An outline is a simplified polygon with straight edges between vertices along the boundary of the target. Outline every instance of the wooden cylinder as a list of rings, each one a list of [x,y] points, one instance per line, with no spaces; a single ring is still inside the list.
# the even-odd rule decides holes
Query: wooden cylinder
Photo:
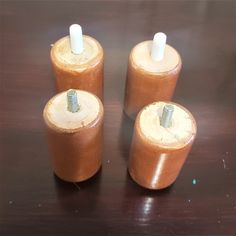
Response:
[[[88,92],[80,90],[75,90],[77,94],[79,106],[79,110],[73,113],[68,110],[67,96],[67,92],[63,92],[58,94],[49,100],[44,109],[43,115],[46,126],[50,153],[51,153],[53,170],[57,176],[63,180],[71,182],[76,182],[83,181],[93,176],[98,171],[101,166],[102,160],[103,132],[103,117],[104,115],[103,106],[100,100],[94,95]]]
[[[72,53],[70,45],[70,41],[69,36],[64,37],[60,39],[52,46],[51,51],[51,61],[54,72],[56,79],[56,83],[58,92],[64,91],[70,89],[78,89],[87,91],[92,93],[99,97],[103,101],[103,80],[104,54],[103,49],[99,42],[93,38],[89,36],[83,35],[83,41],[84,49],[81,54],[76,54]]]
[[[129,57],[126,85],[124,110],[129,117],[134,119],[139,111],[145,106],[153,102],[158,101],[170,101],[172,98],[182,65],[181,58],[177,51],[173,47],[166,45],[163,59],[160,61],[154,61],[151,57],[151,52],[152,41],[145,41],[136,45],[132,50]]]
[[[194,118],[188,110],[176,103],[156,102],[147,106],[140,111],[136,119],[130,154],[128,170],[131,176],[139,185],[149,189],[162,189],[171,185],[176,179],[188,155],[196,135],[197,128]],[[174,111],[170,128],[165,128],[160,125],[160,121],[163,109],[166,104],[170,104],[174,106]]]

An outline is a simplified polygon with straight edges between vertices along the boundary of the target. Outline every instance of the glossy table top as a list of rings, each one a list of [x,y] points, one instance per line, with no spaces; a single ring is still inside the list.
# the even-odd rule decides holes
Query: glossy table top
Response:
[[[140,1],[0,1],[0,235],[236,235],[236,118],[236,1]],[[183,67],[173,101],[180,103],[192,112],[198,124],[198,135],[190,154],[179,177],[174,185],[164,191],[151,191],[141,188],[132,181],[127,172],[127,162],[131,137],[133,130],[133,123],[122,112],[128,55],[133,46],[142,41],[151,39],[157,31],[164,31],[168,36],[168,43],[177,49],[183,59]],[[42,111],[46,103],[55,93],[55,85],[49,58],[50,45],[68,33],[68,26],[73,23],[82,24],[84,33],[95,37],[105,48],[105,99],[104,150],[102,170],[93,178],[83,183],[69,184],[63,182],[53,175],[50,163],[42,116]]]

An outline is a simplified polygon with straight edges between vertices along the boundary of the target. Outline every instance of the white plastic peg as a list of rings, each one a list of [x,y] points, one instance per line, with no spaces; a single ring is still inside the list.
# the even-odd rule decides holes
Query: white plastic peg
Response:
[[[159,32],[154,35],[154,36],[152,44],[151,55],[152,60],[157,61],[161,61],[163,59],[165,50],[166,42],[167,37],[166,34],[162,33],[163,32]]]
[[[69,29],[70,37],[70,41],[71,51],[75,54],[80,54],[82,53],[84,48],[83,47],[83,40],[82,29],[80,25],[76,24],[72,24]]]

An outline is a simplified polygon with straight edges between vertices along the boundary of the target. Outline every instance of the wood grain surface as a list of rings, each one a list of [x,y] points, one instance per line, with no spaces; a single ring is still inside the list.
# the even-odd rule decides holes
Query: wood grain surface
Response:
[[[236,46],[236,1],[74,1],[1,1],[0,1],[0,229],[0,235],[161,235],[236,235]],[[131,137],[133,130],[133,123],[123,113],[123,102],[128,56],[130,51],[135,44],[152,38],[157,31],[164,31],[168,36],[168,43],[177,49],[182,56],[183,67],[173,100],[189,109],[195,117],[198,125],[198,135],[191,152],[178,179],[174,185],[162,191],[151,191],[143,189],[133,182],[127,172],[127,162]],[[66,184],[53,175],[48,152],[42,116],[42,112],[46,103],[55,93],[55,81],[49,59],[50,45],[68,33],[68,26],[73,23],[82,24],[84,33],[96,38],[103,45],[105,52],[105,111],[103,168],[95,177],[83,183]]]

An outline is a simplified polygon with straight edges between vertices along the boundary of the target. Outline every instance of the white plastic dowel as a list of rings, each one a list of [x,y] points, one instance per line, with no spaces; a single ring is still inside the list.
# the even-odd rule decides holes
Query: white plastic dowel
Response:
[[[70,37],[70,41],[71,51],[75,54],[80,54],[82,53],[84,48],[83,47],[83,40],[82,29],[80,25],[76,24],[72,24],[69,29]]]
[[[152,44],[151,55],[152,60],[157,61],[161,61],[163,59],[165,50],[166,42],[167,37],[166,34],[162,33],[163,32],[159,32],[154,35],[154,36]]]

